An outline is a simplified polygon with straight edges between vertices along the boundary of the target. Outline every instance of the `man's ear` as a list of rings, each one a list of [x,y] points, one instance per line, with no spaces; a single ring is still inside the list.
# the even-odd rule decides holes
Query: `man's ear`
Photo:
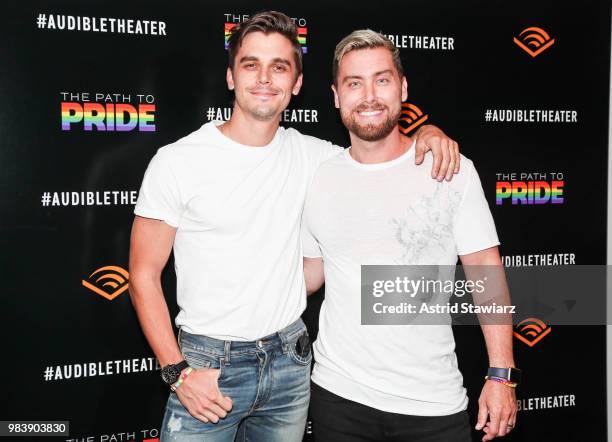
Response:
[[[402,102],[406,101],[408,97],[408,87],[407,80],[405,76],[403,76],[402,79]]]
[[[331,88],[333,92],[334,96],[334,104],[337,109],[339,109],[339,100],[337,90],[335,85],[332,85]]]
[[[230,67],[228,67],[227,70],[226,75],[226,79],[229,91],[230,90],[234,90],[235,86],[234,84],[233,75]]]
[[[292,94],[294,95],[298,95],[300,91],[301,87],[303,83],[303,75],[300,73],[297,78],[295,83],[292,89]]]

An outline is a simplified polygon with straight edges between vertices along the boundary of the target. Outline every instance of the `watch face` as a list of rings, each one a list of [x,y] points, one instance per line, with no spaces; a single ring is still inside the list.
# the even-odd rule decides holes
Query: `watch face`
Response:
[[[516,382],[520,382],[521,378],[521,371],[518,369],[516,369],[512,368],[511,370],[510,377],[512,381]]]
[[[161,371],[161,376],[164,382],[168,384],[173,384],[178,380],[180,373],[176,369],[174,365],[170,365],[166,367],[164,367]]]

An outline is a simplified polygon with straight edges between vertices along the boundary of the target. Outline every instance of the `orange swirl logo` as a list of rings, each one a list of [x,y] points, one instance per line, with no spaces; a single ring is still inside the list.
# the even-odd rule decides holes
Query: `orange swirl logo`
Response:
[[[106,266],[98,269],[91,274],[87,280],[82,280],[82,285],[96,293],[111,301],[129,288],[129,273],[121,267],[115,266]]]
[[[428,115],[423,113],[423,111],[413,104],[409,103],[402,103],[402,110],[399,121],[399,131],[406,135],[413,130],[419,126],[428,119]]]
[[[555,40],[550,37],[548,33],[541,28],[537,27],[528,27],[521,32],[518,37],[513,38],[514,42],[534,58],[548,48],[554,44]]]
[[[526,318],[515,326],[514,336],[526,344],[531,347],[535,346],[542,339],[551,332],[551,327],[547,325],[542,321],[536,318],[530,317],[532,318]]]

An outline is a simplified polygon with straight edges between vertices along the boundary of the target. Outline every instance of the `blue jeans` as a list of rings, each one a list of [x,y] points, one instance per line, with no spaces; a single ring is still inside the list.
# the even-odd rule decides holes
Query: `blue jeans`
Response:
[[[179,342],[183,355],[193,368],[214,368],[220,370],[218,383],[221,392],[233,400],[233,407],[226,417],[217,423],[205,423],[191,416],[178,399],[175,393],[170,393],[161,430],[161,442],[201,441],[226,442],[240,441],[259,442],[301,442],[304,435],[310,395],[310,369],[312,352],[299,356],[300,344],[296,350],[297,339],[307,331],[304,322],[300,319],[278,332],[255,341],[246,342],[217,340],[206,336],[188,334],[183,331],[179,333]]]

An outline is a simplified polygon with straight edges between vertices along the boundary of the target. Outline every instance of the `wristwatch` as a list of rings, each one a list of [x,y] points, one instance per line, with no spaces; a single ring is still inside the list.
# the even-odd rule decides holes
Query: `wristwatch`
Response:
[[[505,368],[489,367],[487,373],[487,377],[495,377],[504,379],[510,382],[518,384],[521,380],[521,370],[516,368],[511,367]]]
[[[177,382],[183,369],[190,367],[187,361],[183,360],[177,364],[170,364],[166,366],[161,369],[161,375],[162,379],[166,384],[171,385]]]

